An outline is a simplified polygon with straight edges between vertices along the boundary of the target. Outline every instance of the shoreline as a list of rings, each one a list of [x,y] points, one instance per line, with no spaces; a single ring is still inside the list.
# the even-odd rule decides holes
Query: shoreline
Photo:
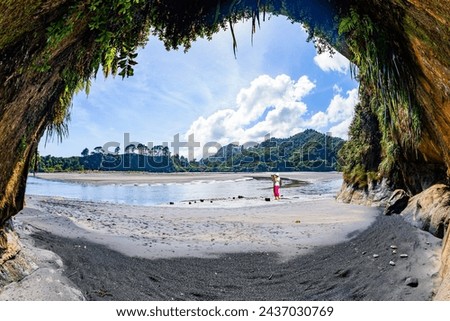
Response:
[[[180,183],[186,183],[194,181],[212,181],[210,180],[223,181],[246,178],[261,179],[270,179],[270,172],[214,172],[193,172],[161,173],[139,172],[65,172],[59,173],[37,173],[35,177],[37,178],[55,181],[88,184],[98,185],[119,184],[157,184]],[[281,172],[282,178],[291,179],[297,181],[303,181],[307,182],[311,181],[311,175],[315,176],[313,180],[320,180],[337,179],[342,178],[342,173],[336,172]]]
[[[27,196],[27,206],[16,219],[56,235],[74,238],[84,238],[89,241],[105,245],[124,254],[146,258],[176,257],[180,256],[213,257],[226,252],[244,252],[267,251],[276,252],[286,259],[309,251],[319,246],[328,245],[344,241],[350,236],[367,228],[379,213],[378,209],[355,205],[341,204],[331,199],[303,202],[284,200],[270,203],[266,206],[262,200],[232,199],[211,203],[146,206],[84,201],[55,197]]]
[[[25,208],[12,221],[36,247],[54,252],[61,264],[56,265],[68,284],[74,284],[86,300],[366,300],[431,300],[434,294],[433,290],[439,281],[440,245],[442,241],[412,226],[399,216],[383,216],[379,208],[339,203],[330,197],[305,201],[287,198],[272,202],[256,199],[234,197],[210,202],[183,203],[145,206],[80,200],[58,197],[27,195]],[[156,177],[162,185],[197,180],[219,180],[242,179],[246,173],[209,173],[205,176],[188,173],[184,175],[165,175],[116,173],[58,174],[59,178],[67,182],[77,176],[77,183],[103,185],[117,179],[114,184],[126,184],[138,182],[154,182]],[[38,283],[23,289],[21,283],[8,285],[8,292],[0,290],[0,299],[19,291],[22,295],[16,300],[46,300]],[[336,179],[341,173],[297,173],[286,175],[294,180],[314,182]],[[418,286],[412,287],[406,284],[409,278],[418,279]],[[38,269],[43,277],[52,280],[53,274]],[[258,177],[265,179],[265,172]]]

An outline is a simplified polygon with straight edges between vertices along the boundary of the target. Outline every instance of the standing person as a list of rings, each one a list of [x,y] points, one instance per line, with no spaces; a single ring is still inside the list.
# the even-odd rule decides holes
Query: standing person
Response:
[[[271,175],[271,176],[273,183],[273,191],[275,199],[275,200],[279,200],[280,198],[280,193],[281,179],[278,173],[274,174]]]

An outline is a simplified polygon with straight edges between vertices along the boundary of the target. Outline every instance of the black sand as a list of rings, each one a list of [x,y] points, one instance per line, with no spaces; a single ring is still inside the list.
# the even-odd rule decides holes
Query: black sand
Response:
[[[420,231],[405,222],[398,216],[389,217],[380,215],[369,228],[346,242],[333,246],[317,248],[314,252],[282,263],[275,253],[228,254],[217,258],[185,258],[152,260],[125,256],[106,247],[77,239],[62,238],[42,231],[34,235],[36,246],[48,249],[58,254],[64,262],[66,275],[79,287],[88,300],[291,300],[295,301],[314,300],[430,300],[433,294],[432,289],[433,285],[438,279],[428,259],[436,256],[436,247],[439,242],[430,235]],[[419,281],[418,287],[411,287],[405,284],[407,277],[416,277]],[[392,254],[391,244],[397,246],[397,254]],[[408,258],[399,258],[402,253],[408,254]],[[388,264],[391,260],[395,262],[395,267]],[[374,258],[372,254],[378,254],[379,258]]]

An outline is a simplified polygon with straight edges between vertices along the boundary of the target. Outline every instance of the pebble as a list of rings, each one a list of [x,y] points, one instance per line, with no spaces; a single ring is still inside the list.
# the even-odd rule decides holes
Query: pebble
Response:
[[[391,245],[390,248],[395,250],[395,249],[399,248],[395,245]]]
[[[395,266],[396,265],[394,261],[390,261],[389,263],[391,266]]]
[[[401,254],[400,257],[403,258],[408,258],[408,255],[406,254]]]
[[[405,282],[406,285],[412,287],[417,287],[419,283],[417,278],[412,277],[408,277]]]
[[[362,255],[364,255],[368,252],[364,251],[363,250]]]
[[[392,254],[396,254],[398,252],[396,250],[392,250]]]
[[[378,258],[380,256],[377,254],[373,254],[373,258]]]

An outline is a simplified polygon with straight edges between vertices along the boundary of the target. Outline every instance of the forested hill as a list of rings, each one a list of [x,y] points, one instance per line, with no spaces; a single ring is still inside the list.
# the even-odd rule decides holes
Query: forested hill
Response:
[[[344,142],[341,138],[332,137],[318,132],[311,129],[305,131],[292,136],[288,138],[271,138],[261,143],[250,146],[231,144],[221,148],[216,154],[203,160],[206,167],[213,171],[222,171],[226,170],[239,171],[328,171],[339,169],[337,155]]]
[[[199,160],[188,160],[185,156],[172,155],[169,149],[162,146],[155,146],[151,148],[141,148],[145,145],[140,144],[135,148],[129,146],[125,147],[126,153],[120,154],[118,148],[115,153],[105,153],[101,147],[97,147],[90,153],[88,147],[81,152],[82,156],[65,157],[43,156],[38,156],[35,163],[34,170],[41,172],[96,170],[109,171],[138,171],[161,172],[202,171],[218,171],[225,172],[229,171],[248,172],[275,171],[333,171],[339,169],[337,154],[344,142],[342,139],[326,135],[313,130],[309,129],[288,138],[271,138],[261,143],[239,145],[231,144],[212,151]]]

